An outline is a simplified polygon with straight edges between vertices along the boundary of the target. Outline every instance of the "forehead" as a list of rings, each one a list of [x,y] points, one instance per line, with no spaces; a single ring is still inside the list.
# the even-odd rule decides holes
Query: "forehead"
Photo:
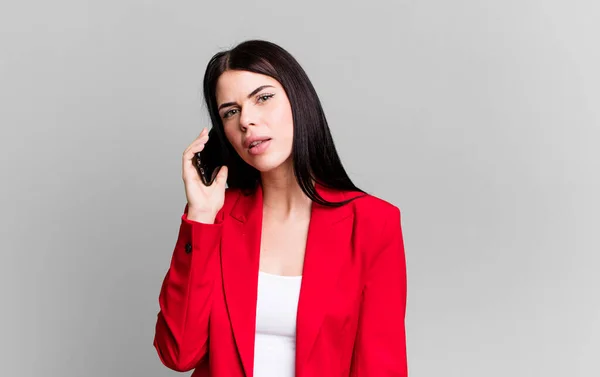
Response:
[[[216,98],[218,103],[240,100],[244,99],[254,90],[258,87],[264,85],[271,85],[277,88],[282,88],[278,81],[269,76],[253,72],[238,70],[230,70],[224,72],[219,78],[216,87]]]

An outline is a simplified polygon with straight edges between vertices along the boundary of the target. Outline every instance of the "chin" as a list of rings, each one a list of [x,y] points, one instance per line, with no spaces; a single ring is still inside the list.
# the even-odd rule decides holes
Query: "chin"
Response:
[[[278,156],[274,156],[262,155],[263,156],[254,157],[248,161],[245,161],[256,169],[261,173],[264,173],[272,171],[281,167],[288,164],[291,166],[291,158],[279,158]]]
[[[274,170],[282,166],[284,162],[255,162],[251,165],[260,172],[263,173],[269,172]]]

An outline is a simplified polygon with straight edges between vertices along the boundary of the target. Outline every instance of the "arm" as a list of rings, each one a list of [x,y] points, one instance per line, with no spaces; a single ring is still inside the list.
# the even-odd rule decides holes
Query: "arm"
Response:
[[[395,206],[393,213],[389,215],[380,237],[379,250],[369,267],[366,283],[364,288],[350,376],[355,377],[406,377],[408,374],[406,348],[405,325],[406,293],[407,289],[405,254],[399,211]]]
[[[206,224],[187,219],[187,205],[181,220],[179,233],[171,261],[170,267],[164,279],[159,297],[160,310],[158,314],[155,332],[154,345],[163,364],[176,371],[188,371],[194,368],[206,354],[208,339],[208,324],[211,307],[211,297],[216,273],[218,273],[218,254],[223,224],[219,221],[213,224]]]

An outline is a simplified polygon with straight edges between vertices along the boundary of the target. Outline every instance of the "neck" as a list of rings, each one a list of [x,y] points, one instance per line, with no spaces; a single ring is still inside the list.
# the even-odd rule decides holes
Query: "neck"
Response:
[[[310,213],[312,202],[304,193],[298,184],[296,180],[291,162],[288,162],[268,172],[261,173],[261,183],[263,194],[263,201],[264,211],[271,216],[282,220],[305,215]]]

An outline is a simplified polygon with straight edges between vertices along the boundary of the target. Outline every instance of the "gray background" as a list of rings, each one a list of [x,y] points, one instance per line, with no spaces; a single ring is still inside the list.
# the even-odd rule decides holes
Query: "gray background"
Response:
[[[410,376],[600,376],[599,211],[600,42],[600,4],[593,1],[406,1],[296,2],[105,1],[4,1],[0,7],[1,243],[0,376],[175,376],[161,365],[152,346],[159,288],[169,263],[185,199],[180,169],[181,152],[208,123],[200,92],[206,61],[216,52],[249,38],[266,38],[282,45],[300,60],[319,92],[344,164],[358,185],[402,209],[409,278],[407,325]]]

